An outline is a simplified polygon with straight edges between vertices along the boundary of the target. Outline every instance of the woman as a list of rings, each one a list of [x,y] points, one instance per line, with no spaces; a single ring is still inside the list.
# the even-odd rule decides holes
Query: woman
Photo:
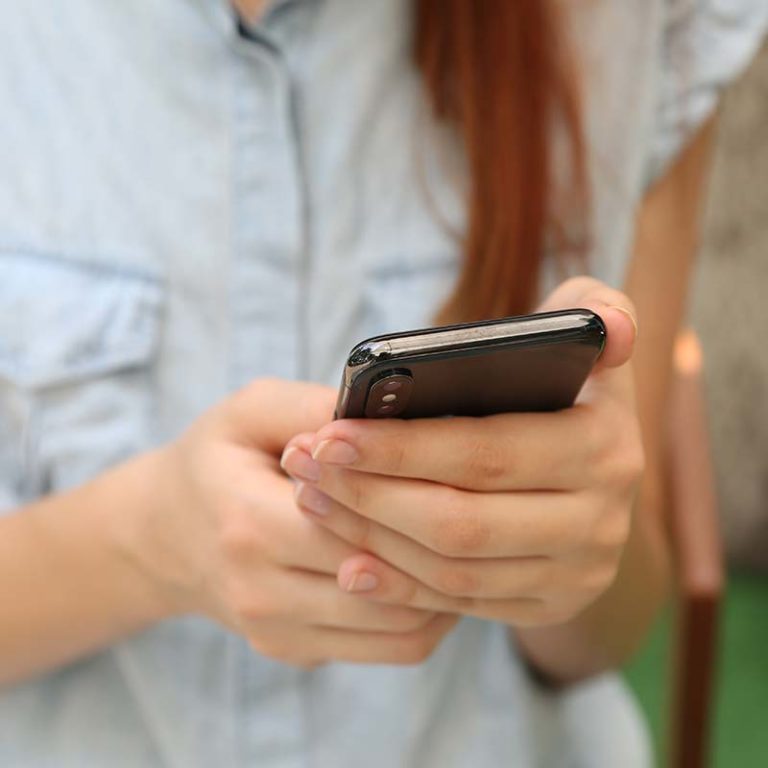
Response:
[[[693,2],[573,3],[566,12],[549,3],[311,0],[110,3],[77,0],[61,8],[5,3],[0,75],[3,108],[0,286],[1,521],[0,762],[3,766],[338,766],[643,765],[648,756],[632,705],[614,677],[588,678],[619,665],[636,647],[663,598],[668,573],[655,484],[672,338],[682,313],[718,88],[746,63],[767,20],[759,0],[716,11]],[[372,333],[530,310],[549,292],[544,307],[590,306],[603,315],[611,340],[577,407],[564,413],[402,423],[329,423],[345,351]],[[558,281],[585,269],[596,278]]]

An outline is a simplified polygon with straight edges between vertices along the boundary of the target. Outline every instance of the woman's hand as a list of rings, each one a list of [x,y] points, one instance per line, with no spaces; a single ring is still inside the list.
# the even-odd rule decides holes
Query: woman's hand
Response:
[[[203,613],[247,637],[254,649],[265,655],[298,665],[312,665],[334,659],[359,662],[414,663],[428,656],[457,618],[421,609],[372,603],[339,588],[335,576],[341,564],[358,551],[331,532],[316,526],[295,508],[292,483],[279,469],[278,458],[289,437],[301,429],[318,429],[330,419],[336,393],[325,387],[274,380],[258,380],[204,415],[176,442],[159,452],[152,478],[155,503],[121,532],[123,549],[162,594],[172,613]]]
[[[525,627],[567,622],[599,596],[614,580],[630,528],[631,511],[643,468],[643,455],[629,363],[636,332],[631,305],[625,296],[585,277],[564,282],[541,309],[588,307],[602,315],[608,330],[608,341],[600,361],[574,407],[557,413],[508,414],[479,418],[404,420],[343,420],[326,425],[314,434],[300,434],[288,444],[282,466],[301,482],[296,489],[297,502],[319,526],[352,544],[358,553],[344,560],[337,572],[340,585],[377,603],[472,615]]]

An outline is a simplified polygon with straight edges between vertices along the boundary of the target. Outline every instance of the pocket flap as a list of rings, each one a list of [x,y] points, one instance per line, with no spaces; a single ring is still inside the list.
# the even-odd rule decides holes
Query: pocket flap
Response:
[[[161,310],[163,294],[160,282],[153,276],[129,269],[36,253],[0,253],[0,375],[22,386],[36,388],[61,384],[112,370],[146,364],[154,354],[159,339]]]

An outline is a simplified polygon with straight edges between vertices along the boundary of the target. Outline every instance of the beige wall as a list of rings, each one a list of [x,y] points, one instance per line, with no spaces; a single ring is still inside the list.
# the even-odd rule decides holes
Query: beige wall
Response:
[[[705,351],[707,389],[724,527],[729,548],[743,562],[768,564],[768,45],[743,79],[726,96],[708,214],[705,244],[692,290],[692,322],[701,335]]]

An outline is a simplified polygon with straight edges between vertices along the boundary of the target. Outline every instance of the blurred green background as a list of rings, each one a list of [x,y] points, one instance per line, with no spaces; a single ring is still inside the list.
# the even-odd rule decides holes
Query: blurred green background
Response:
[[[737,571],[731,573],[721,620],[718,669],[711,743],[712,757],[713,768],[764,768],[768,763],[768,580],[764,575]],[[626,670],[627,677],[647,715],[653,733],[660,765],[664,765],[669,684],[670,616],[664,616],[658,623],[647,646]]]

